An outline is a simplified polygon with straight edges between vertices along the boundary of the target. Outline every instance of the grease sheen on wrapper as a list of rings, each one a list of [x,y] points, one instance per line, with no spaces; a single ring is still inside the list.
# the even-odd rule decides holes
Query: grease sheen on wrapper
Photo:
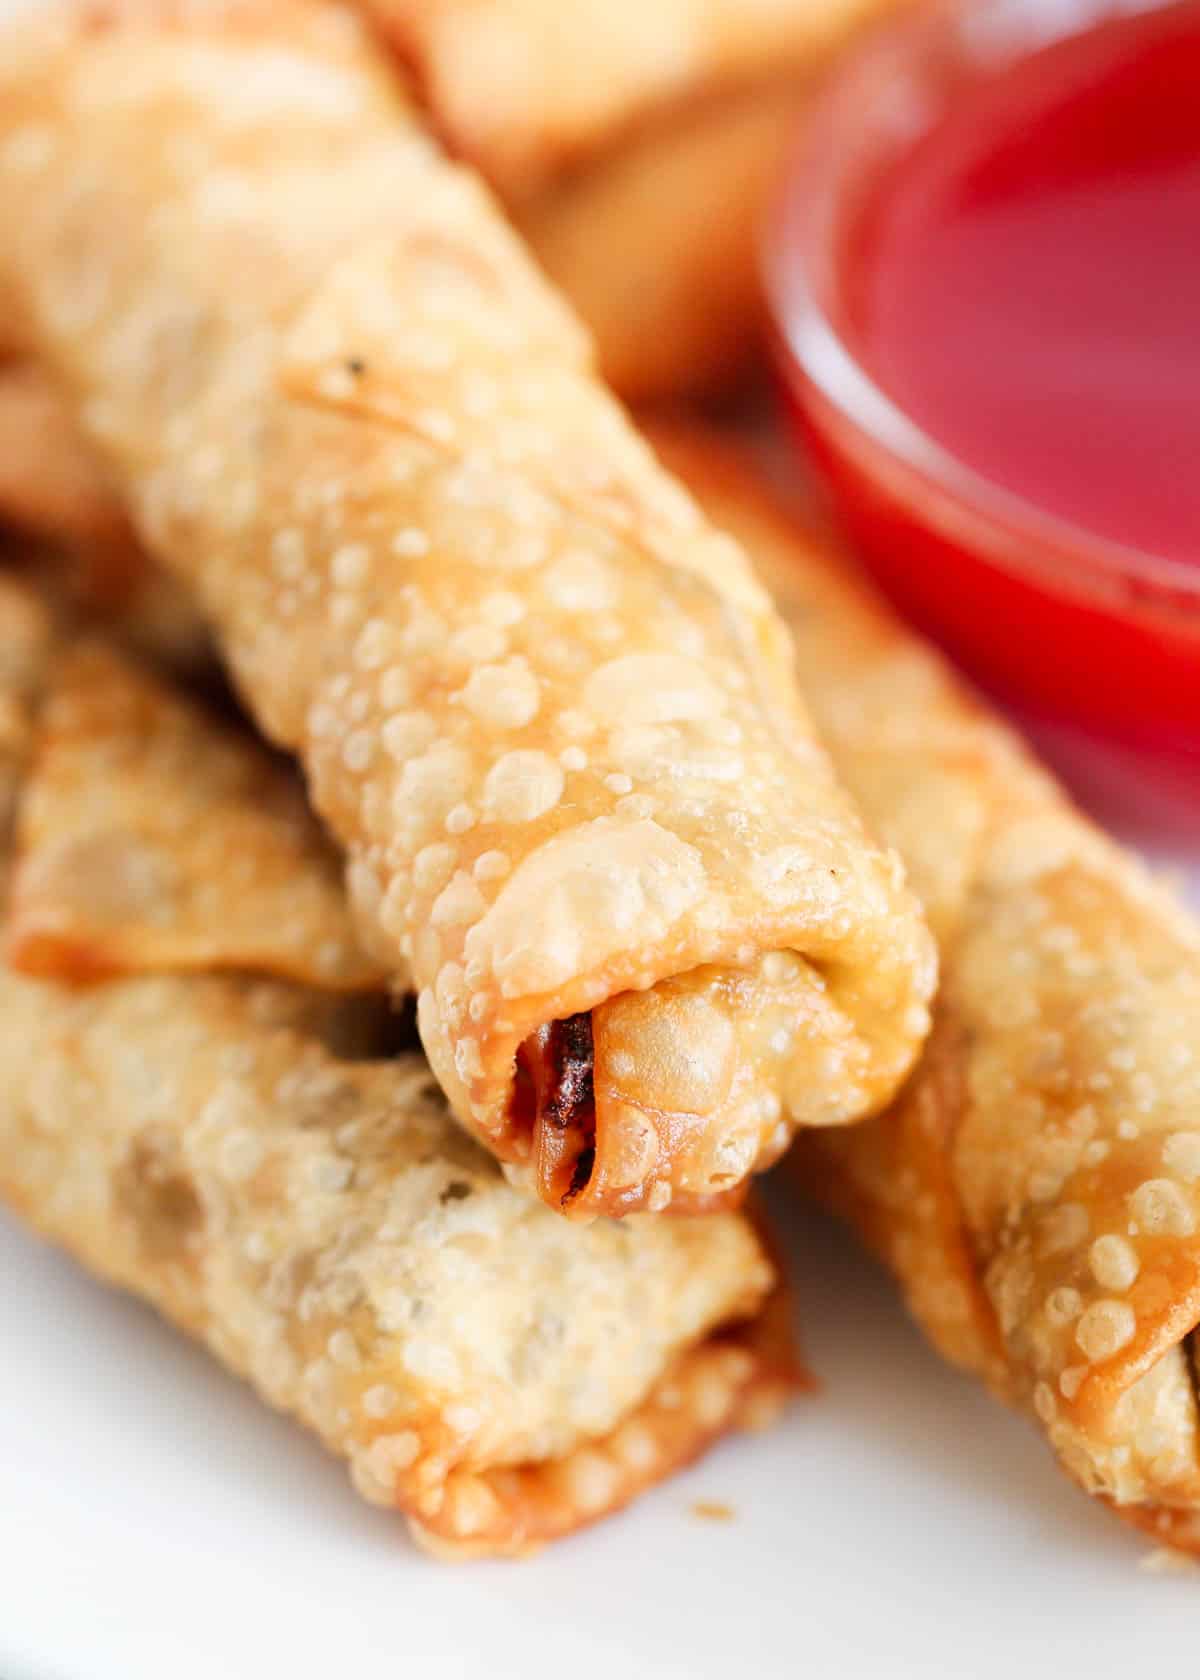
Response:
[[[268,735],[300,754],[315,805],[344,849],[361,933],[398,987],[415,987],[424,1046],[458,1117],[548,1200],[577,1214],[711,1205],[780,1153],[795,1126],[849,1122],[885,1102],[907,1070],[926,1027],[932,949],[894,857],[873,849],[840,792],[796,696],[785,633],[735,545],[712,530],[591,376],[587,343],[471,178],[442,161],[344,13],[318,6],[250,3],[194,10],[132,6],[61,16],[6,43],[0,198],[25,231],[10,268],[37,343],[74,399],[149,547],[195,586],[241,689]]]
[[[19,785],[16,922],[62,932],[38,946],[39,980],[0,965],[0,1194],[27,1221],[103,1277],[145,1298],[345,1458],[363,1495],[403,1511],[424,1543],[452,1555],[520,1552],[615,1510],[732,1427],[765,1421],[797,1378],[785,1331],[763,1310],[773,1271],[749,1222],[737,1215],[570,1226],[505,1183],[495,1163],[453,1124],[423,1058],[412,1053],[379,1060],[379,1001],[325,990],[357,976],[347,960],[302,975],[277,909],[288,896],[344,950],[347,910],[335,902],[322,840],[284,796],[285,778],[256,741],[233,733],[99,644],[51,656],[52,626],[37,604],[0,579],[0,708],[5,830]],[[207,803],[213,832],[198,843],[189,823],[164,821],[162,768],[186,755],[194,787],[181,791],[190,819]],[[101,842],[116,904],[77,892],[62,859]],[[73,988],[81,947],[110,978]],[[197,950],[198,911],[209,910],[204,952]]]
[[[801,1141],[794,1160],[802,1179],[850,1216],[899,1277],[911,1309],[940,1352],[1034,1413],[1065,1470],[1130,1520],[1176,1545],[1200,1551],[1200,1430],[1196,1346],[1200,1307],[1200,928],[1179,902],[1079,814],[1015,736],[960,686],[933,650],[897,624],[816,540],[802,532],[746,468],[710,442],[663,436],[668,458],[717,519],[739,534],[794,630],[809,696],[842,775],[880,831],[902,851],[940,944],[943,975],[930,1045],[897,1105],[862,1127]]]

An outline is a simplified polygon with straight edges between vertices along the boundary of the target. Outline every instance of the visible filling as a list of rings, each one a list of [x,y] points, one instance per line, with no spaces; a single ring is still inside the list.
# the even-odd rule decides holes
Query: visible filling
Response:
[[[841,1125],[864,1111],[872,1099],[871,1047],[821,971],[794,951],[760,951],[744,968],[704,964],[647,988],[619,993],[592,1010],[544,1025],[528,1037],[518,1053],[511,1123],[532,1145],[530,1163],[539,1196],[577,1214],[651,1211],[706,1212],[743,1194],[748,1176],[778,1157],[796,1125]]]
[[[594,1125],[593,1045],[590,1013],[584,1012],[553,1023],[546,1030],[546,1054],[548,1077],[542,1108],[544,1120],[560,1130],[584,1124],[590,1114]]]
[[[514,1114],[519,1123],[530,1124],[538,1144],[537,1173],[540,1191],[566,1205],[585,1187],[591,1175],[595,1157],[594,1055],[591,1013],[582,1012],[541,1027],[524,1042],[518,1054]]]

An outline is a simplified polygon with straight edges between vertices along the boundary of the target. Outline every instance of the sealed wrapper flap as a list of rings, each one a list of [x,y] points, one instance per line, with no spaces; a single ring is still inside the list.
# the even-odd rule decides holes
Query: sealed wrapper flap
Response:
[[[796,1125],[846,1123],[883,1104],[905,1074],[928,1023],[932,948],[895,858],[875,849],[837,786],[797,696],[784,631],[736,545],[715,533],[591,377],[586,343],[475,182],[442,161],[344,13],[314,5],[243,3],[173,17],[126,8],[11,50],[6,64],[0,194],[26,230],[12,266],[36,333],[128,499],[146,542],[195,587],[240,689],[266,733],[300,755],[314,804],[344,851],[361,935],[399,989],[412,985],[430,1061],[459,1118],[544,1199],[576,1216],[712,1206],[779,1154]]]
[[[819,541],[791,522],[752,473],[703,440],[677,434],[661,440],[673,465],[746,543],[794,630],[811,701],[839,768],[874,823],[903,853],[939,939],[944,971],[934,1030],[923,1061],[890,1112],[856,1130],[809,1139],[796,1161],[803,1178],[853,1217],[899,1276],[913,1311],[941,1351],[1035,1413],[1066,1470],[1133,1520],[1177,1544],[1196,1545],[1200,1524],[1200,1435],[1195,1346],[1200,1313],[1200,933],[1192,916],[1137,863],[1087,823],[1005,727],[962,689],[935,654],[898,626]]]
[[[229,729],[97,640],[64,650],[52,668],[38,724],[33,764],[22,798],[9,925],[8,960],[23,971],[85,982],[114,974],[238,968],[305,981],[324,990],[380,990],[385,978],[358,947],[341,886],[339,862],[318,828],[295,775],[244,732]]]

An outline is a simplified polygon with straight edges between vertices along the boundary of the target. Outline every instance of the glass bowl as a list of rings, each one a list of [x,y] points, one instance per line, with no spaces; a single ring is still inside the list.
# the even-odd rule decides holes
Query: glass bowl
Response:
[[[978,81],[1057,41],[1111,19],[1154,8],[1100,0],[980,0],[950,5],[943,2],[905,15],[845,60],[806,123],[803,141],[786,172],[764,259],[777,357],[791,414],[840,524],[894,602],[988,687],[1032,714],[1168,758],[1200,787],[1200,567],[1117,544],[1063,520],[980,475],[931,438],[879,388],[857,359],[847,316],[845,252],[862,209],[890,166]]]

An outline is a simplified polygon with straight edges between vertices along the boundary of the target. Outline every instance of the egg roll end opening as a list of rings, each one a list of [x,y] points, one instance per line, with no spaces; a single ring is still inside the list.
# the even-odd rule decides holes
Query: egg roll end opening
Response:
[[[870,1100],[870,1047],[823,970],[794,951],[771,950],[740,966],[704,965],[643,990],[626,990],[594,1008],[542,1025],[524,1041],[517,1054],[511,1121],[517,1135],[527,1140],[534,1186],[540,1198],[577,1219],[644,1211],[694,1214],[738,1205],[751,1175],[766,1169],[783,1153],[796,1127],[839,1125],[856,1117]]]

